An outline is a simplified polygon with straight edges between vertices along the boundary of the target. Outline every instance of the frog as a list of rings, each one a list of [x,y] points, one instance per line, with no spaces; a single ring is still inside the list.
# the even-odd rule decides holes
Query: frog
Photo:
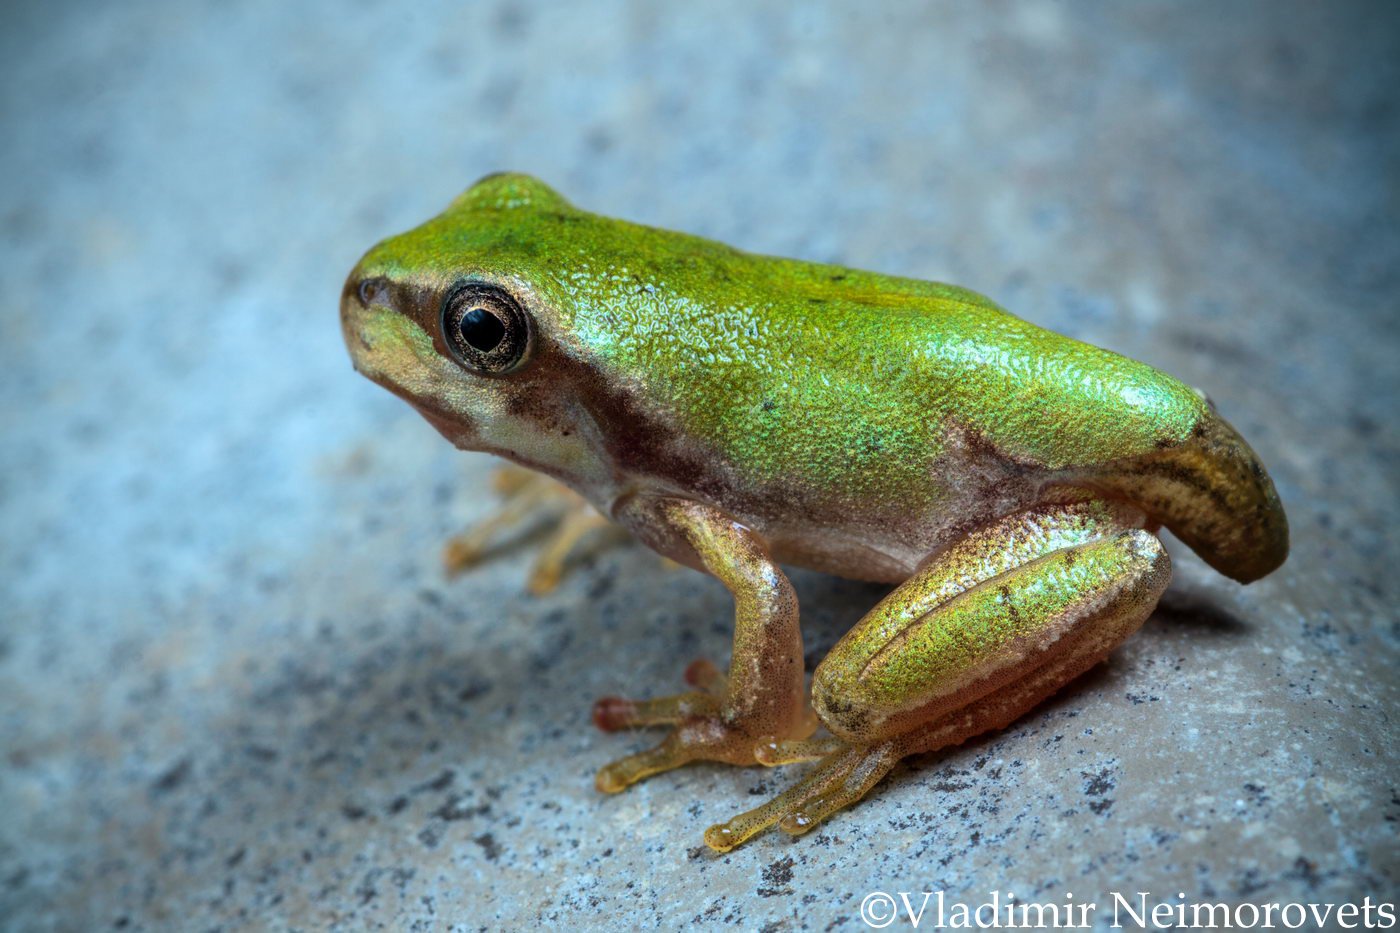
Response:
[[[728,671],[702,659],[685,668],[686,690],[657,698],[602,697],[591,717],[603,731],[661,728],[660,744],[602,766],[594,783],[607,794],[695,761],[774,767],[808,761],[807,771],[774,798],[703,831],[706,845],[724,853],[771,828],[800,836],[861,799],[907,757],[948,749],[1010,725],[1106,658],[1151,615],[1172,574],[1161,532],[1169,531],[1216,571],[1242,584],[1267,576],[1287,559],[1289,526],[1277,491],[1255,452],[1203,392],[1154,367],[1039,327],[962,287],[821,263],[753,254],[711,240],[590,213],[529,174],[503,173],[483,177],[424,224],[372,246],[349,274],[340,299],[341,331],[355,370],[405,400],[456,448],[487,452],[555,481],[663,557],[716,578],[732,595],[734,634]],[[892,586],[814,667],[808,687],[797,595],[784,566]]]

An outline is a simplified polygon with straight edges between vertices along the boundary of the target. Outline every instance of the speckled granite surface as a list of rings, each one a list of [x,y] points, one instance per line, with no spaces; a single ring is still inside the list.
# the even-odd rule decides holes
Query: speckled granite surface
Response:
[[[8,929],[491,928],[554,924],[671,928],[692,920],[769,929],[863,928],[856,910],[867,891],[940,890],[974,905],[996,890],[1028,899],[1104,900],[1111,890],[1254,903],[1394,898],[1397,880],[1397,432],[1397,33],[1386,4],[966,5],[845,13],[736,2],[691,15],[649,4],[553,5],[229,4],[138,3],[43,6],[5,16],[0,208],[0,588],[0,916]],[[1295,554],[1281,573],[1246,589],[1213,575],[1181,547],[1165,606],[1112,661],[1006,733],[905,765],[868,800],[801,842],[771,834],[724,858],[700,848],[701,829],[779,788],[792,774],[698,765],[607,799],[592,790],[593,769],[648,739],[592,731],[587,708],[597,694],[670,692],[692,656],[728,657],[729,605],[721,587],[629,545],[592,551],[557,594],[525,597],[528,541],[471,577],[444,582],[436,558],[443,536],[486,511],[487,460],[455,454],[405,406],[351,373],[334,320],[341,278],[373,239],[421,221],[477,176],[502,167],[536,172],[583,206],[768,251],[953,281],[985,291],[1028,318],[1157,364],[1207,389],[1268,462],[1293,519]],[[813,661],[883,590],[798,572]]]

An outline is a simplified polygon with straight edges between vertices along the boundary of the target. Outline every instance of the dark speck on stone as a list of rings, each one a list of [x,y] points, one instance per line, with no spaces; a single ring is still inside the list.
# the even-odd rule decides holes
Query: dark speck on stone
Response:
[[[497,860],[503,850],[490,832],[473,837],[473,842],[480,846],[486,859],[493,862]]]
[[[471,806],[464,806],[462,802],[464,798],[458,794],[450,797],[439,807],[431,812],[432,816],[447,822],[452,822],[469,819],[485,815],[491,811],[491,804],[485,802]]]
[[[453,783],[455,776],[455,772],[451,769],[447,769],[432,780],[415,788],[414,793],[433,791],[439,792],[447,789]]]
[[[763,885],[758,888],[756,893],[762,897],[768,897],[793,894],[793,889],[789,886],[793,881],[794,876],[793,869],[795,861],[791,855],[771,863],[763,869],[762,874]]]
[[[192,772],[192,760],[185,757],[156,778],[151,787],[152,792],[158,795],[164,794],[174,790],[183,784],[190,776]]]
[[[1292,875],[1302,881],[1309,890],[1315,890],[1323,881],[1318,872],[1317,863],[1299,855],[1294,864]]]
[[[1096,772],[1081,772],[1084,779],[1083,791],[1086,796],[1102,798],[1090,802],[1089,807],[1094,813],[1103,814],[1113,807],[1114,799],[1104,796],[1115,788],[1116,782],[1111,764]]]

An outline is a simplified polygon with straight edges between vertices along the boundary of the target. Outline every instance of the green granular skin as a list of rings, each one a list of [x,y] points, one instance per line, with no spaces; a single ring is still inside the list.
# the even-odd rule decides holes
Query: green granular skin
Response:
[[[827,265],[747,254],[702,238],[650,228],[577,210],[544,185],[524,175],[498,175],[473,187],[438,218],[374,248],[362,269],[439,288],[465,275],[503,276],[527,283],[557,314],[557,339],[596,367],[602,378],[646,401],[670,426],[762,481],[780,479],[794,487],[829,488],[839,483],[847,495],[928,494],[952,438],[971,439],[1001,457],[1045,471],[1089,468],[1181,442],[1207,413],[1204,400],[1184,383],[1146,365],[1039,328],[962,288]]]

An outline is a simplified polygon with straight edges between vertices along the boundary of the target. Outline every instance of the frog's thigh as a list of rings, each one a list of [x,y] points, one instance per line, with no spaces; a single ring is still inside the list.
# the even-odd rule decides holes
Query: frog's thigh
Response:
[[[670,724],[676,727],[657,748],[608,764],[597,776],[598,789],[613,793],[648,776],[700,759],[753,765],[760,740],[770,737],[794,738],[810,732],[815,724],[807,718],[803,692],[803,659],[796,594],[758,537],[714,508],[682,500],[664,499],[632,502],[625,511],[630,525],[651,545],[716,576],[732,593],[735,604],[735,630],[732,661],[727,679],[708,666],[692,666],[686,678],[703,690],[655,700],[635,701],[612,697],[599,700],[594,709],[594,721],[604,729]]]
[[[1167,553],[1154,534],[1139,529],[1055,551],[963,591],[894,634],[875,648],[838,646],[816,671],[813,690],[814,706],[828,729],[850,745],[869,745],[897,737],[905,754],[937,748],[1007,724],[1076,676],[1096,664],[1146,620],[1171,577]],[[861,664],[850,664],[852,653],[860,655]]]

